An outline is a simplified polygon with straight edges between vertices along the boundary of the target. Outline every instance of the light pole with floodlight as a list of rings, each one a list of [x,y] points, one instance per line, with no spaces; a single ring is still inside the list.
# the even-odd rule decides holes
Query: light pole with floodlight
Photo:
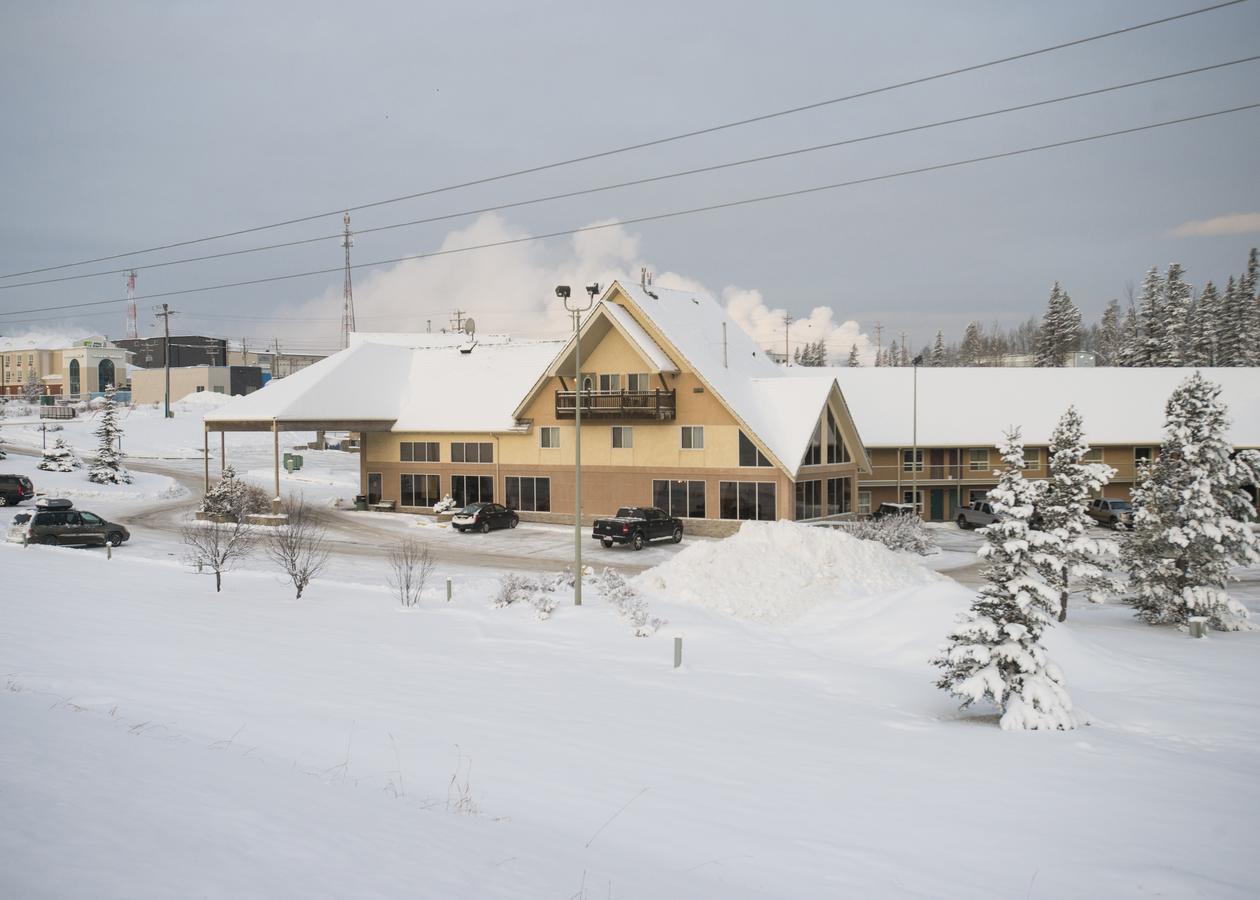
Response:
[[[916,516],[922,518],[922,513],[920,509],[918,483],[921,464],[917,442],[917,370],[922,362],[922,355],[917,355],[912,362],[913,369],[912,430],[912,502]]]
[[[600,289],[597,283],[586,286],[589,301],[584,305],[578,305],[579,301],[570,301],[571,291],[569,285],[558,285],[555,290],[557,296],[563,301],[565,308],[573,318],[575,354],[575,508],[574,541],[575,606],[580,606],[582,602],[582,573],[581,550],[582,535],[581,474],[581,417],[582,395],[580,341],[580,330],[582,314],[590,310]]]

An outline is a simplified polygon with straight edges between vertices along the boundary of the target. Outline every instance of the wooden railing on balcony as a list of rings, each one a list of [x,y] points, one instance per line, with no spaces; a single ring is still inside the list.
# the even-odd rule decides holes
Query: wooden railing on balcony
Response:
[[[673,420],[676,416],[676,391],[656,389],[651,391],[595,391],[587,390],[581,392],[582,414],[584,418],[601,419],[632,419]],[[558,419],[575,419],[577,391],[555,391],[555,412]]]

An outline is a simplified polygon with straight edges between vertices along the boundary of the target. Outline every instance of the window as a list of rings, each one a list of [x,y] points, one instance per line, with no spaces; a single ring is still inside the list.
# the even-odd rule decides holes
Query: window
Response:
[[[1040,448],[1025,448],[1024,458],[1025,460],[1025,468],[1031,470],[1039,470],[1042,466]]]
[[[493,444],[488,442],[451,442],[451,462],[466,463],[493,463]]]
[[[681,426],[681,445],[682,449],[704,449],[704,431],[703,426]]]
[[[852,479],[847,477],[827,479],[827,509],[826,514],[830,516],[845,514],[852,512]]]
[[[440,462],[439,442],[407,442],[400,442],[400,462]]]
[[[772,465],[765,456],[741,430],[739,434],[739,467],[768,467]]]
[[[628,426],[612,426],[611,433],[612,447],[618,449],[628,449],[633,448],[633,428]]]
[[[858,491],[858,513],[864,515],[869,515],[871,511],[871,491]]]
[[[826,416],[827,426],[827,464],[841,464],[851,462],[851,457],[840,433],[832,411],[828,407]]]
[[[706,510],[705,505],[705,482],[698,480],[685,481],[679,480],[653,480],[653,505],[678,518],[704,518]]]
[[[80,517],[83,524],[88,525],[100,525],[105,524],[103,520],[94,514],[86,512],[81,512]]]
[[[652,390],[650,380],[650,375],[647,373],[631,373],[627,375],[627,390],[634,392],[649,392]]]
[[[585,372],[581,374],[581,390],[586,391],[593,391],[597,382],[597,377],[595,373]]]
[[[438,475],[416,474],[401,474],[400,501],[399,505],[405,507],[432,507],[441,499],[440,490],[440,480]]]
[[[1134,447],[1133,452],[1135,470],[1142,465],[1148,465],[1152,462],[1153,456],[1153,447]]]
[[[195,388],[195,392],[204,392],[205,390],[205,386],[203,385],[196,385]]]
[[[821,421],[816,424],[814,431],[811,436],[809,444],[802,460],[802,465],[817,465],[821,464],[822,458],[822,427]]]
[[[620,374],[599,374],[599,391],[617,392],[621,390],[621,378]]]
[[[923,448],[918,449],[902,450],[902,459],[903,471],[912,472],[923,472]]]
[[[907,504],[914,503],[916,512],[921,514],[923,510],[923,491],[904,490],[903,495],[902,502]]]
[[[456,504],[461,507],[477,502],[493,502],[493,478],[489,476],[465,475],[451,475],[451,495]]]
[[[546,477],[522,477],[510,476],[505,478],[506,504],[508,508],[526,511],[550,512],[550,479]]]
[[[969,503],[981,502],[987,500],[988,489],[970,489],[968,495]]]
[[[545,426],[539,428],[539,435],[540,447],[544,449],[555,449],[560,447],[560,430],[559,426]]]
[[[776,485],[772,482],[738,482],[724,481],[719,483],[719,514],[722,519],[761,520],[773,520],[777,517],[776,496]]]
[[[820,517],[822,513],[822,482],[818,480],[796,482],[796,498],[795,519],[800,520],[811,519]]]
[[[1101,463],[1104,461],[1103,456],[1103,450],[1100,448],[1090,448],[1085,454],[1082,459],[1083,462],[1088,463]]]
[[[971,448],[969,451],[969,471],[987,471],[991,468],[990,463],[990,451],[986,448]]]

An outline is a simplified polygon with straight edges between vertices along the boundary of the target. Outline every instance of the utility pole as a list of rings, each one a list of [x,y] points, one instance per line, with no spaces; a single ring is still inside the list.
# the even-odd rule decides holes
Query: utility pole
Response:
[[[162,303],[160,312],[155,311],[155,316],[163,318],[164,328],[164,416],[168,419],[172,417],[170,405],[170,330],[169,325],[170,317],[176,313],[170,309],[168,303]]]
[[[460,333],[463,329],[464,316],[465,318],[467,312],[457,309],[451,314],[451,326],[454,333]]]
[[[883,328],[882,323],[877,321],[875,324],[875,328],[877,335],[877,353],[875,365],[878,366],[882,365],[882,332]]]
[[[349,346],[349,334],[355,330],[355,319],[353,299],[351,271],[351,256],[350,251],[353,241],[350,230],[350,217],[347,210],[343,215],[344,231],[342,244],[345,250],[344,284],[343,291],[343,313],[341,331],[341,345],[343,349]]]
[[[280,364],[281,360],[279,339],[276,336],[273,340],[273,377],[277,378],[281,377],[280,372]]]
[[[782,320],[785,328],[785,353],[784,366],[790,365],[791,360],[789,335],[790,331],[790,326],[794,320],[790,313],[785,312]]]
[[[582,606],[582,569],[581,554],[582,532],[581,471],[581,439],[582,405],[583,401],[580,340],[581,315],[591,308],[599,291],[599,284],[593,284],[586,287],[589,300],[583,306],[579,300],[570,301],[571,291],[569,285],[559,285],[554,289],[572,318],[574,328],[575,420],[575,504],[574,544],[575,606]]]
[[[135,300],[135,291],[137,275],[137,271],[133,269],[128,272],[126,284],[128,305],[127,312],[127,338],[132,339],[138,339],[138,334],[137,312]]]

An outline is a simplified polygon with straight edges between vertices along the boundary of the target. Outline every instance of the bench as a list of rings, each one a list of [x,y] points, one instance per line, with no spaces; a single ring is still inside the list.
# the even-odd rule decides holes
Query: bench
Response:
[[[373,511],[386,512],[392,512],[396,511],[396,501],[389,500],[387,501],[382,501],[369,505],[369,509]]]

